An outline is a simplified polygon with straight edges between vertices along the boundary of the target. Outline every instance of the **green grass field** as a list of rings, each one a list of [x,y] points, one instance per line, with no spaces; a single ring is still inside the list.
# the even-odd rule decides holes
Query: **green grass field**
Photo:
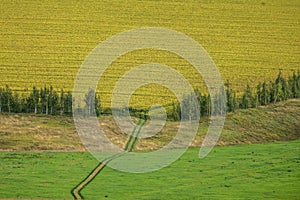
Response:
[[[217,147],[204,159],[198,159],[198,148],[189,149],[182,157],[170,166],[155,172],[143,174],[135,174],[125,173],[106,168],[84,189],[82,194],[88,199],[214,199],[300,199],[300,191],[298,184],[300,180],[300,157],[300,140],[295,141],[264,144]],[[22,153],[13,152],[7,153],[1,152],[0,157],[1,161],[0,166],[1,171],[0,178],[0,198],[4,199],[11,198],[30,198],[73,199],[69,191],[84,178],[99,162],[87,153],[36,153],[32,152]]]
[[[274,80],[279,69],[283,69],[283,74],[288,75],[293,70],[298,70],[300,65],[300,42],[299,38],[300,30],[299,22],[300,16],[300,2],[296,0],[283,1],[277,0],[265,2],[258,0],[240,0],[228,1],[222,0],[186,1],[182,0],[170,1],[159,0],[155,1],[138,0],[88,1],[50,1],[46,2],[28,1],[13,1],[2,0],[0,10],[1,15],[0,22],[0,47],[0,86],[8,84],[15,90],[21,90],[34,86],[41,87],[45,84],[52,85],[56,88],[63,88],[70,91],[73,87],[73,81],[81,64],[90,51],[107,38],[113,35],[126,30],[143,27],[163,27],[179,31],[191,37],[201,44],[209,53],[219,69],[223,79],[232,81],[234,89],[242,90],[248,82],[253,86],[260,81]],[[98,91],[102,94],[102,101],[104,106],[109,105],[110,95],[116,80],[129,69],[143,63],[155,62],[168,65],[178,70],[197,88],[204,88],[200,78],[186,61],[170,53],[154,50],[141,50],[126,54],[115,61],[110,68],[104,75],[98,87]],[[154,93],[158,98],[167,93],[164,89],[155,87],[136,92],[145,96]]]

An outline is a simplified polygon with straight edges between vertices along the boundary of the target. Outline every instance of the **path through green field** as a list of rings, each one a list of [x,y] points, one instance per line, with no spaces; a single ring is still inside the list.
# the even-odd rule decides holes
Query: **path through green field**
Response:
[[[297,184],[300,180],[300,140],[296,141],[266,144],[216,147],[209,156],[202,160],[198,159],[198,149],[190,149],[177,161],[168,167],[152,173],[140,174],[134,174],[119,172],[106,167],[99,176],[83,190],[83,195],[88,199],[230,199],[234,198],[249,199],[300,199],[300,190]],[[0,198],[43,198],[72,199],[70,189],[91,172],[91,168],[99,162],[88,153],[7,153],[1,152],[0,157]]]
[[[133,150],[138,140],[140,132],[142,127],[146,121],[142,119],[140,119],[138,123],[139,124],[135,126],[127,142],[125,147],[124,152],[118,153],[117,153],[114,155],[106,158],[99,163],[84,180],[80,182],[77,186],[73,188],[71,192],[75,199],[80,200],[85,198],[81,195],[81,190],[83,189],[94,180],[107,165],[110,162],[115,159],[124,155],[128,152],[134,151]]]

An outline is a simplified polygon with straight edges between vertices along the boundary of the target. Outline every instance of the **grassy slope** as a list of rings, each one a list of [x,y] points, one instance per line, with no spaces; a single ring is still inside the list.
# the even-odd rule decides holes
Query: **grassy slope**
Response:
[[[178,160],[170,166],[155,172],[143,174],[132,174],[120,172],[107,168],[89,185],[82,191],[87,199],[212,199],[299,199],[300,190],[297,184],[300,180],[299,161],[300,147],[300,140],[276,143],[217,147],[203,160],[198,159],[198,148],[190,149]],[[98,163],[89,153],[52,153],[48,152],[40,153],[26,152],[28,153],[2,152],[0,156],[0,198],[39,198],[72,199],[70,189],[80,182]]]
[[[0,126],[1,128],[0,133],[1,139],[0,144],[2,150],[8,150],[25,151],[36,150],[77,151],[82,151],[83,149],[78,136],[75,131],[73,123],[73,119],[71,117],[51,116],[24,114],[0,114]]]
[[[60,151],[85,151],[76,133],[72,118],[63,116],[52,116],[24,114],[0,114],[0,149],[3,151],[33,151],[37,150]],[[288,101],[255,109],[244,110],[240,110],[235,113],[229,113],[226,119],[225,126],[218,144],[222,145],[248,143],[256,143],[276,141],[282,141],[296,139],[300,137],[300,98]],[[173,137],[177,130],[178,122],[167,122],[163,130],[152,138],[139,141],[137,145],[137,150],[154,149],[158,148],[169,142]],[[110,139],[115,143],[123,147],[128,137],[116,125],[110,116],[104,116],[100,121],[101,125]],[[203,119],[200,124],[199,131],[192,146],[200,146],[207,130],[208,119]]]

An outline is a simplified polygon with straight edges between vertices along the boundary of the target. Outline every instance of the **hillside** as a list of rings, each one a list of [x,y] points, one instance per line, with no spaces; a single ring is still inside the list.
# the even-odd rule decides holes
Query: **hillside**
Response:
[[[71,117],[59,116],[52,116],[25,114],[0,114],[0,147],[1,151],[77,151],[85,151],[77,134]],[[240,110],[234,113],[229,113],[226,119],[225,125],[220,139],[217,145],[249,144],[250,143],[264,143],[274,141],[283,141],[292,140],[300,138],[300,99],[292,99],[292,100],[254,109]],[[145,139],[138,142],[137,146],[137,150],[147,150],[159,148],[170,141],[177,130],[178,122],[167,122],[165,126],[160,133],[149,139]],[[100,123],[108,137],[116,144],[123,148],[128,136],[121,132],[113,121],[111,116],[101,116]],[[208,126],[208,119],[203,118],[200,123],[200,128],[192,146],[200,146]]]

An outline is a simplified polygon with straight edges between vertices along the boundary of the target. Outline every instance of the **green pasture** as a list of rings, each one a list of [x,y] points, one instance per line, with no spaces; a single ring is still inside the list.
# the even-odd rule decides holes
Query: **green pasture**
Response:
[[[194,199],[300,199],[300,191],[298,184],[300,180],[300,140],[294,141],[262,144],[216,147],[205,159],[198,159],[198,148],[189,149],[181,158],[169,166],[158,171],[142,174],[133,174],[121,172],[106,167],[82,192],[86,199]],[[88,153],[39,153],[29,152],[25,153],[9,152],[1,152],[0,157],[0,199],[30,198],[35,199],[73,199],[69,191],[84,178],[99,162]]]

